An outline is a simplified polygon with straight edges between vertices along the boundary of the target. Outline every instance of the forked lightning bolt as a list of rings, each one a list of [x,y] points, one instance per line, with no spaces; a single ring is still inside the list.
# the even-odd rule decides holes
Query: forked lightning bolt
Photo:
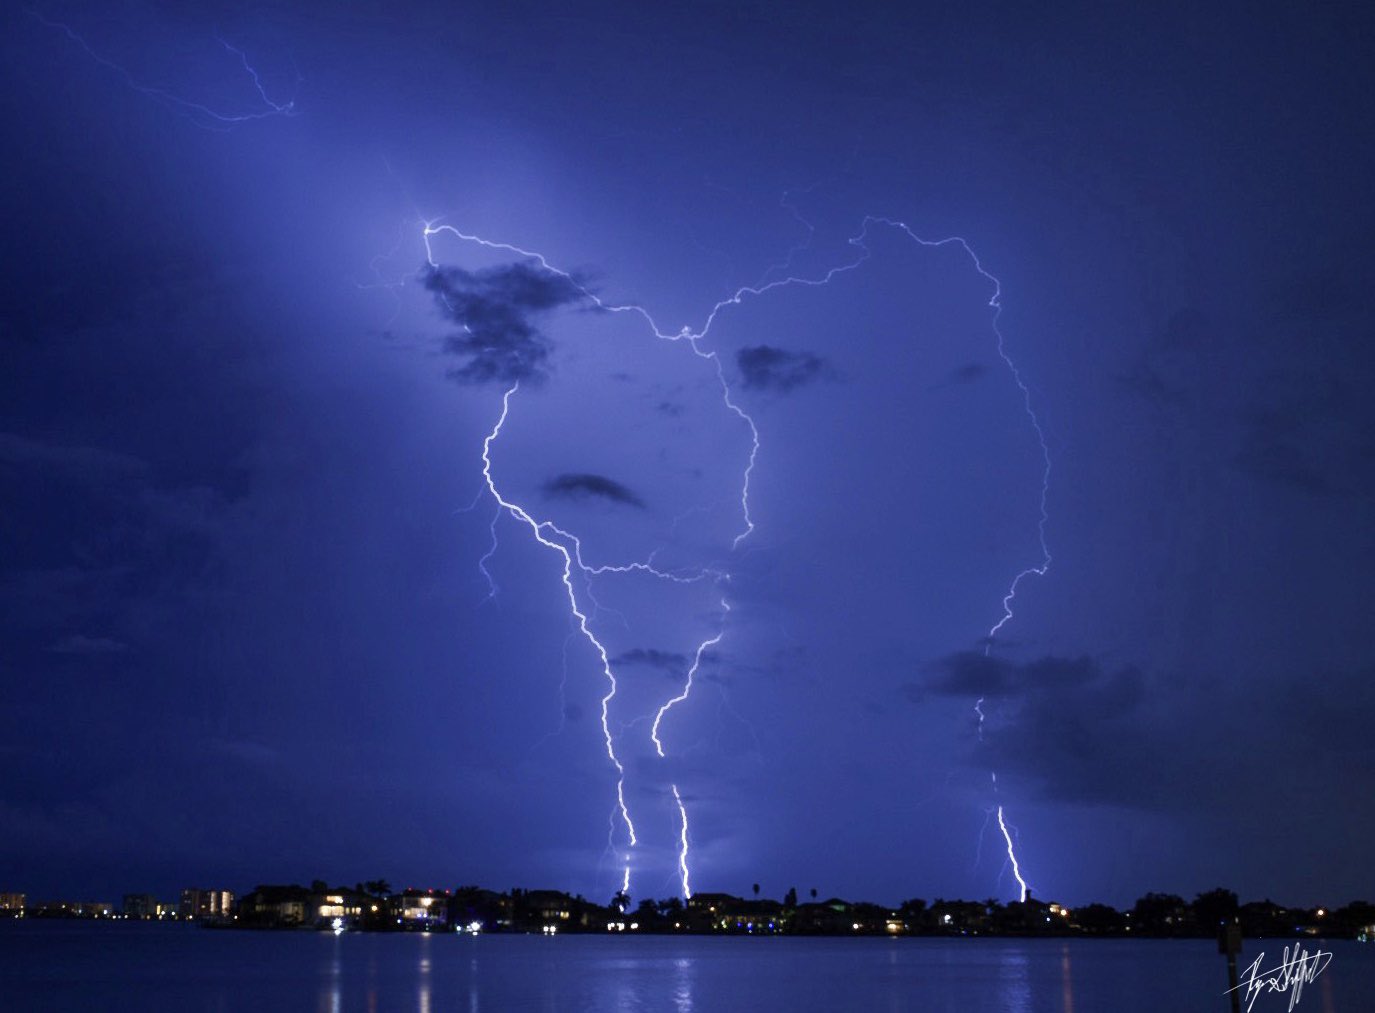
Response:
[[[428,266],[436,268],[431,238],[443,233],[490,250],[534,260],[541,268],[567,280],[602,311],[640,315],[658,340],[687,342],[694,355],[713,363],[726,408],[747,426],[752,444],[742,479],[740,504],[743,526],[731,542],[735,548],[755,530],[749,502],[751,480],[761,446],[759,430],[751,416],[735,401],[719,354],[700,345],[720,313],[728,307],[773,290],[790,286],[823,287],[843,273],[855,270],[872,256],[866,241],[877,226],[895,229],[926,249],[958,245],[971,260],[976,271],[992,285],[993,327],[999,352],[1023,396],[1023,404],[1039,442],[1043,461],[1038,530],[1042,558],[1038,564],[1024,569],[1014,577],[1002,602],[1003,614],[987,633],[985,651],[1013,616],[1013,605],[1021,582],[1029,575],[1045,575],[1051,562],[1045,535],[1051,460],[1043,428],[1032,406],[1030,390],[1006,349],[998,321],[1001,310],[1001,282],[985,269],[970,245],[959,236],[938,240],[923,239],[902,221],[867,215],[849,245],[858,251],[851,261],[831,268],[816,278],[791,276],[737,289],[733,295],[716,303],[699,330],[664,331],[640,305],[607,303],[579,284],[572,275],[553,266],[542,254],[503,242],[492,241],[445,224],[424,222],[423,236]],[[631,849],[639,842],[625,796],[625,769],[616,752],[609,721],[609,709],[618,687],[608,651],[598,639],[580,602],[574,579],[575,567],[585,581],[603,574],[639,572],[675,582],[693,582],[709,578],[723,584],[730,580],[727,572],[709,569],[673,573],[656,569],[652,560],[590,565],[584,559],[580,539],[548,521],[537,520],[521,506],[502,497],[492,476],[491,449],[506,421],[518,382],[503,395],[501,415],[483,443],[483,472],[488,489],[501,510],[528,526],[537,541],[562,556],[564,583],[571,613],[584,637],[597,652],[609,689],[602,699],[601,720],[607,755],[617,773],[616,814],[625,828]],[[723,596],[718,631],[698,645],[682,691],[657,710],[651,728],[651,740],[660,759],[667,756],[660,733],[664,719],[673,707],[687,702],[705,653],[722,641],[731,606]],[[677,783],[670,785],[680,815],[679,870],[683,897],[691,897],[688,811]],[[1001,805],[996,810],[1012,867],[1025,899],[1027,891]],[[622,890],[630,889],[630,854],[626,854]],[[982,698],[975,706],[982,738]],[[482,559],[483,569],[491,554],[491,549]]]
[[[500,417],[484,441],[482,454],[484,479],[493,498],[509,515],[527,525],[538,543],[559,553],[564,560],[563,577],[571,611],[583,635],[597,652],[610,687],[601,704],[601,718],[607,753],[617,772],[617,805],[632,848],[637,844],[636,830],[624,798],[625,769],[616,754],[609,724],[608,710],[617,690],[617,684],[607,651],[590,628],[588,617],[580,607],[572,576],[575,556],[568,546],[577,546],[577,539],[547,521],[537,521],[516,503],[506,500],[500,493],[492,476],[491,447],[500,434],[508,417],[511,399],[519,387],[518,382],[504,393]],[[623,889],[629,890],[629,861],[627,856]],[[544,534],[547,529],[562,540],[551,539]]]
[[[93,61],[118,75],[130,89],[170,109],[203,129],[225,131],[249,122],[278,117],[289,117],[297,115],[294,98],[280,103],[270,98],[258,72],[250,62],[245,52],[222,39],[215,40],[238,62],[251,81],[261,103],[260,109],[242,113],[227,113],[177,95],[165,89],[141,82],[128,69],[96,51],[85,38],[67,24],[50,20],[29,9],[30,16],[47,27],[61,32]]]

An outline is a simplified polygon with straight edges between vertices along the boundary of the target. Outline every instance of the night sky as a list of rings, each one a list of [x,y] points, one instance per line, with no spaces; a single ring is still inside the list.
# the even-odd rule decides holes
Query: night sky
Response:
[[[692,889],[854,897],[1017,897],[995,809],[1003,806],[1026,881],[1045,899],[1126,903],[1152,888],[1190,895],[1217,886],[1305,905],[1375,896],[1368,851],[1375,832],[1375,524],[1375,363],[1367,298],[1375,259],[1375,17],[1355,5],[951,5],[390,3],[42,4],[4,14],[0,435],[0,889],[69,897],[290,881],[554,887],[609,899],[628,853],[635,899],[679,893],[680,796],[689,818]],[[578,539],[586,567],[646,562],[668,576],[573,572],[577,599],[619,682],[607,716],[639,842],[629,849],[601,723],[603,661],[571,616],[561,556],[492,499],[482,449],[518,383],[489,459],[501,496]],[[664,759],[649,737],[656,708],[682,692],[698,646],[720,634],[660,729]]]

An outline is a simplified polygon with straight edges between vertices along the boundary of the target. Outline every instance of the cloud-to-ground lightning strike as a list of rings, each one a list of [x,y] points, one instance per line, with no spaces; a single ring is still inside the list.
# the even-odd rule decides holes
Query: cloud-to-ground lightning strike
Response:
[[[1014,843],[1004,819],[1002,805],[996,807],[1000,829],[1003,835],[1012,870],[1020,889],[1020,900],[1025,902],[1029,891],[1028,885],[1021,875],[1020,867],[1015,855]],[[977,718],[977,736],[980,743],[984,741],[984,725],[986,717],[983,707],[985,698],[981,696],[976,701],[973,708]],[[977,866],[977,856],[982,848],[983,833],[987,825],[987,814],[979,835],[975,862]],[[997,776],[996,771],[990,771],[991,784],[996,798],[998,792]],[[989,653],[986,647],[985,654]]]
[[[608,708],[618,689],[607,651],[590,628],[588,617],[580,608],[572,577],[574,555],[567,544],[547,538],[542,532],[547,529],[576,546],[578,540],[547,521],[537,521],[518,505],[503,498],[497,488],[491,472],[491,446],[500,434],[508,416],[511,398],[519,388],[517,383],[503,394],[501,413],[495,425],[484,441],[482,454],[484,479],[493,498],[509,515],[529,526],[536,540],[541,544],[559,553],[564,559],[563,580],[568,596],[571,611],[582,633],[598,653],[610,688],[602,700],[601,713],[607,753],[618,774],[617,801],[620,815],[628,834],[631,848],[637,844],[636,829],[624,799],[624,767],[616,754],[609,725]],[[625,869],[625,890],[629,883],[629,863],[627,858]]]
[[[1003,808],[1000,804],[997,808],[997,815],[999,826],[1005,841],[1008,858],[1011,864],[1014,876],[1021,888],[1020,901],[1025,902],[1028,895],[1029,889],[1021,873],[1020,866],[1013,846],[1013,842],[1009,827],[1005,820]]]
[[[977,255],[965,240],[957,237],[936,242],[921,239],[904,223],[886,219],[877,219],[901,230],[918,243],[925,246],[937,246],[952,242],[959,244],[972,260],[977,272],[993,284],[994,291],[988,302],[994,311],[992,323],[998,353],[1008,368],[1023,397],[1023,407],[1036,435],[1043,462],[1039,499],[1038,538],[1042,558],[1038,564],[1025,568],[1015,575],[1002,602],[1003,614],[990,628],[985,639],[985,655],[989,654],[993,643],[1001,629],[1014,617],[1013,606],[1020,584],[1028,575],[1045,576],[1052,561],[1046,536],[1048,517],[1047,504],[1052,463],[1045,432],[1032,403],[1030,389],[1017,366],[1006,350],[1005,339],[998,324],[1002,309],[1001,299],[1002,291],[1001,282],[983,267]],[[1021,873],[1012,838],[1003,816],[1003,808],[1000,804],[996,811],[1014,876],[1020,888],[1020,900],[1025,902],[1030,889]],[[982,697],[973,705],[978,718],[978,736],[983,741],[984,714]],[[990,772],[995,795],[997,791],[996,772]]]
[[[696,674],[701,664],[704,652],[709,648],[718,645],[724,636],[725,620],[730,611],[730,605],[724,597],[721,601],[722,613],[722,625],[716,635],[704,641],[697,647],[693,662],[688,671],[683,691],[663,704],[656,713],[651,729],[651,738],[659,757],[664,758],[666,754],[658,733],[662,720],[671,708],[687,700],[691,692]],[[689,838],[689,825],[687,812],[676,783],[670,785],[681,817],[679,868],[681,880],[681,888],[684,898],[691,898],[688,858]]]
[[[93,61],[119,75],[132,90],[172,110],[202,129],[226,131],[245,123],[277,117],[297,116],[295,98],[280,103],[270,98],[259,73],[242,50],[221,39],[216,39],[225,51],[237,58],[252,82],[263,107],[255,111],[235,114],[222,112],[205,105],[179,96],[165,89],[141,82],[125,67],[98,52],[82,35],[65,23],[52,21],[31,9],[27,12],[38,22],[63,34],[86,53]]]
[[[695,676],[701,665],[704,652],[709,648],[718,645],[724,635],[724,621],[723,628],[714,636],[704,641],[697,647],[693,662],[688,671],[683,691],[663,704],[656,713],[651,729],[651,738],[659,757],[665,757],[664,747],[658,733],[663,719],[671,708],[686,701],[692,690]],[[721,602],[723,621],[732,609],[724,597]]]
[[[859,233],[847,241],[859,252],[852,261],[830,268],[817,278],[791,276],[740,288],[712,307],[699,331],[686,326],[675,332],[662,330],[647,310],[636,304],[609,304],[579,284],[572,275],[553,266],[542,254],[507,243],[489,240],[434,221],[424,223],[423,238],[428,266],[437,268],[431,238],[443,233],[490,250],[528,259],[572,284],[602,312],[638,314],[645,321],[656,338],[667,341],[686,341],[695,356],[713,362],[725,406],[748,427],[752,443],[742,479],[740,502],[743,527],[732,540],[735,549],[756,530],[749,504],[750,483],[761,447],[759,431],[752,417],[734,401],[720,355],[701,346],[719,314],[728,307],[787,286],[824,287],[841,274],[856,269],[872,256],[867,243],[871,230],[878,226],[895,229],[926,249],[958,245],[971,260],[977,273],[992,284],[994,291],[989,300],[998,350],[1023,396],[1023,404],[1037,437],[1044,462],[1040,494],[1038,531],[1041,562],[1016,573],[1002,602],[1003,614],[985,636],[986,654],[999,631],[1013,618],[1013,606],[1020,584],[1028,575],[1045,575],[1051,562],[1045,534],[1051,461],[1044,430],[1032,406],[1030,390],[1008,352],[997,320],[1001,312],[1001,283],[984,266],[968,242],[959,236],[936,240],[923,239],[902,221],[878,216],[864,216]],[[662,571],[653,566],[653,554],[645,561],[591,565],[584,561],[580,539],[548,521],[538,521],[519,505],[501,497],[491,473],[491,448],[505,424],[518,383],[504,393],[500,417],[483,443],[483,473],[489,490],[502,511],[527,525],[539,543],[559,553],[564,560],[563,579],[572,615],[584,637],[597,651],[609,689],[602,699],[601,720],[607,754],[617,773],[617,800],[612,829],[618,814],[633,849],[638,837],[625,798],[625,769],[616,752],[609,722],[609,707],[617,692],[617,683],[608,652],[591,628],[588,615],[580,606],[572,572],[576,566],[585,580],[604,574],[640,572],[678,583],[712,579],[725,584],[730,574],[707,568],[685,574]],[[670,709],[688,700],[705,652],[722,641],[731,607],[723,596],[718,631],[698,645],[682,692],[664,703],[655,714],[650,735],[658,757],[667,757],[659,731]],[[670,785],[680,815],[679,872],[683,897],[691,897],[688,812],[677,783]],[[1010,861],[1024,901],[1028,892],[1001,804],[995,809]],[[630,889],[630,854],[625,856],[622,890]],[[982,698],[975,705],[982,740]]]
[[[691,899],[690,873],[688,864],[689,842],[689,828],[687,812],[677,785],[672,784],[672,792],[681,817],[680,830],[680,847],[678,867],[681,879],[681,890],[685,899]]]

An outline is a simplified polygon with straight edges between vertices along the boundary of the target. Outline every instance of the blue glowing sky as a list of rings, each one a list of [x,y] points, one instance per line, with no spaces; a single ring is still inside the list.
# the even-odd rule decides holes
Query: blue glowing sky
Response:
[[[508,515],[496,523],[481,458],[511,379],[522,380],[490,459],[502,494],[580,537],[589,563],[651,559],[668,572],[730,572],[686,585],[639,576],[596,578],[591,626],[620,679],[610,719],[641,841],[630,857],[635,898],[679,890],[677,785],[689,814],[693,887],[871,897],[1017,895],[991,808],[1003,804],[1036,893],[1073,903],[1223,887],[1291,903],[1334,903],[1371,892],[1366,857],[1375,822],[1372,497],[1375,493],[1374,361],[1362,292],[1372,270],[1370,15],[1260,5],[1240,22],[1221,8],[889,10],[890,5],[645,5],[215,4],[188,11],[142,4],[49,4],[4,15],[5,258],[0,293],[0,676],[7,728],[0,749],[0,887],[47,896],[314,879],[560,887],[609,898],[626,851],[599,714],[607,684],[594,648],[571,624],[560,558]],[[988,642],[1013,576],[1041,562],[1042,444],[994,331],[993,276],[1001,283],[1000,329],[1045,437],[1048,573],[1021,581],[1010,621]],[[663,723],[667,759],[654,755],[647,718],[680,688],[697,646],[720,631],[686,700]],[[543,254],[578,286],[518,255],[424,229],[427,221]],[[722,397],[722,378],[758,432],[747,539],[740,495],[752,433]],[[822,286],[785,284],[712,310],[740,290],[853,265]],[[509,356],[495,372],[471,344],[476,332]]]

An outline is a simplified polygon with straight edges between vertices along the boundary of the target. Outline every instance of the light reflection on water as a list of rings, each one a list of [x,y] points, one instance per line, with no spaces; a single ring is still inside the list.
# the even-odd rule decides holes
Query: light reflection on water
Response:
[[[674,1005],[678,1013],[692,1013],[693,1007],[692,993],[694,965],[691,959],[683,957],[674,961],[675,975]]]
[[[326,972],[317,1009],[322,1013],[341,1013],[342,1007],[341,973],[342,969],[341,954],[339,940],[336,935],[331,951],[330,958],[326,967]]]
[[[1070,949],[1067,944],[1062,947],[1060,964],[1062,988],[1062,1007],[1063,1013],[1074,1013],[1074,1001]]]
[[[1029,957],[1022,949],[1007,949],[1002,954],[999,974],[1002,1008],[1009,1013],[1029,1013],[1031,1006],[1031,987],[1028,979]]]
[[[121,1008],[153,1010],[351,1013],[410,1010],[426,1013],[537,1011],[712,1013],[721,1009],[779,1010],[954,1011],[961,1013],[1158,1013],[1163,1010],[1224,1009],[1225,967],[1212,940],[910,939],[647,937],[632,938],[421,935],[217,932],[181,927],[0,925],[0,976],[4,1009],[86,1010],[108,1008],[116,996]],[[1375,992],[1375,947],[1348,942],[1322,942],[1334,955],[1328,970],[1304,990],[1297,1012],[1323,1013],[1367,1009]],[[1254,1013],[1282,1010],[1287,996],[1264,995]]]
[[[431,966],[430,949],[432,937],[428,933],[420,934],[421,954],[418,965],[418,984],[417,993],[419,1013],[431,1013],[431,984],[430,980]]]

